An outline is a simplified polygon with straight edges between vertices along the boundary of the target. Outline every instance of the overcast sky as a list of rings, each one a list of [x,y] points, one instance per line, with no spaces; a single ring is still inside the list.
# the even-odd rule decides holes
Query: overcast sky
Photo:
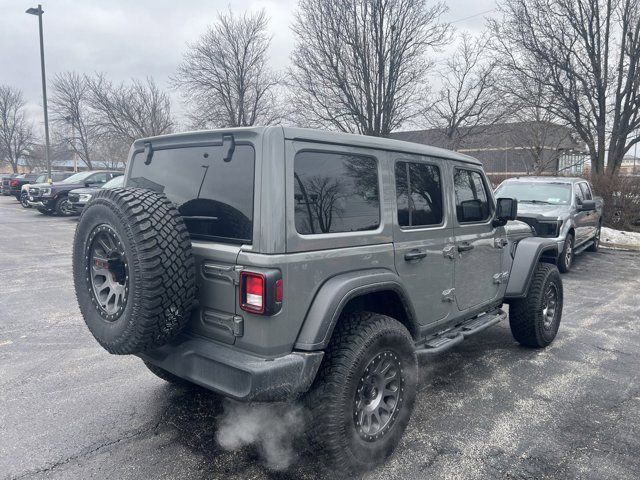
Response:
[[[165,0],[81,0],[42,0],[45,13],[43,17],[47,77],[51,78],[55,73],[72,70],[83,73],[104,72],[114,81],[126,81],[132,77],[141,78],[151,76],[164,88],[178,64],[186,44],[195,40],[215,18],[219,11],[229,8],[236,12],[265,9],[270,17],[270,29],[273,36],[271,51],[272,66],[277,69],[286,68],[294,37],[289,29],[298,0],[261,1],[239,0],[232,1],[204,0],[173,1]],[[22,89],[29,104],[29,112],[38,126],[42,124],[42,110],[37,17],[25,14],[25,10],[38,4],[22,0],[0,0],[0,84],[8,84]],[[454,22],[456,29],[478,32],[484,29],[486,17],[492,15],[496,0],[448,0],[449,12],[444,19]],[[178,94],[172,92],[174,112],[179,114],[183,111]],[[439,53],[441,59],[447,52]]]

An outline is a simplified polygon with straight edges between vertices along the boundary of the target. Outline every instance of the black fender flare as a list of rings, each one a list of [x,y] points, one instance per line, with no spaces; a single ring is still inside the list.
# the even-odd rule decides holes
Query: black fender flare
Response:
[[[345,305],[352,299],[365,294],[381,291],[391,291],[397,294],[401,300],[409,321],[414,332],[418,332],[418,326],[414,309],[407,293],[398,275],[389,270],[383,269],[368,269],[345,273],[332,277],[322,285],[315,296],[306,316],[304,323],[298,335],[294,348],[298,350],[311,351],[326,348],[331,338],[334,329]]]
[[[519,241],[515,247],[511,269],[505,295],[505,299],[514,299],[526,297],[536,266],[543,255],[555,261],[558,255],[558,244],[556,239],[536,237],[528,237]]]

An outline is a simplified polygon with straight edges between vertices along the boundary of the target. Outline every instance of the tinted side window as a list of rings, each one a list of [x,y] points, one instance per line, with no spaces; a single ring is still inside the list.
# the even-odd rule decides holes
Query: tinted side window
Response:
[[[585,198],[583,194],[579,184],[575,184],[574,186],[574,190],[576,198],[578,204],[581,204],[582,202]]]
[[[294,184],[295,220],[296,230],[301,234],[313,234],[375,230],[380,224],[379,186],[377,162],[374,158],[366,156],[326,152],[303,151],[296,154],[294,161]]]
[[[586,183],[580,183],[580,188],[581,188],[584,199],[588,200],[592,200],[592,194],[589,185]]]
[[[103,184],[107,182],[111,177],[112,176],[108,173],[103,172],[92,175],[86,181],[93,184]]]
[[[443,211],[441,179],[438,167],[427,164],[408,162],[397,162],[395,168],[397,206],[398,222],[401,227],[412,227],[436,225],[442,223]]]
[[[479,222],[487,220],[490,215],[490,207],[487,194],[482,177],[479,172],[463,169],[455,169],[454,180],[456,203],[456,214],[459,222]]]

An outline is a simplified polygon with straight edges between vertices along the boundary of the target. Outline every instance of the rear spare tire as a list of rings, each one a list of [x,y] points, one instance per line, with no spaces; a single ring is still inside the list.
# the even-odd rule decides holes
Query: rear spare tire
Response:
[[[75,233],[73,251],[73,270],[76,295],[81,312],[89,329],[98,342],[109,352],[115,354],[132,354],[142,352],[164,344],[181,330],[189,319],[195,296],[195,270],[189,234],[182,218],[174,206],[165,195],[142,189],[102,189],[95,194],[84,210]]]

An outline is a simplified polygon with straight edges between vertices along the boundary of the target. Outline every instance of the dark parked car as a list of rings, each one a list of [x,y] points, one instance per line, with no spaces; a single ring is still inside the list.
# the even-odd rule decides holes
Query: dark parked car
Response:
[[[31,181],[23,183],[20,188],[19,196],[17,197],[21,204],[25,208],[30,208],[31,206],[28,200],[28,189],[29,185],[41,184],[46,187],[50,184],[47,181],[48,177],[48,173],[43,173],[39,174],[34,174],[37,175],[35,179]],[[51,171],[51,178],[52,182],[58,182],[63,180],[75,174],[75,172],[55,171]]]
[[[8,196],[11,194],[10,191],[10,184],[11,180],[21,176],[22,175],[15,173],[11,173],[13,174],[5,174],[0,177],[1,180],[0,185],[0,193],[3,195]]]
[[[75,174],[62,181],[50,184],[38,184],[29,186],[28,193],[28,200],[30,205],[35,207],[43,214],[55,214],[66,216],[76,214],[70,203],[68,197],[68,193],[72,190],[84,187],[100,187],[113,178],[122,175],[121,171],[100,170],[102,171],[88,171]]]
[[[101,187],[90,187],[75,189],[69,192],[68,197],[71,206],[77,214],[81,213],[85,206],[90,200],[95,193],[104,188],[118,188],[124,186],[124,175],[116,176]]]

